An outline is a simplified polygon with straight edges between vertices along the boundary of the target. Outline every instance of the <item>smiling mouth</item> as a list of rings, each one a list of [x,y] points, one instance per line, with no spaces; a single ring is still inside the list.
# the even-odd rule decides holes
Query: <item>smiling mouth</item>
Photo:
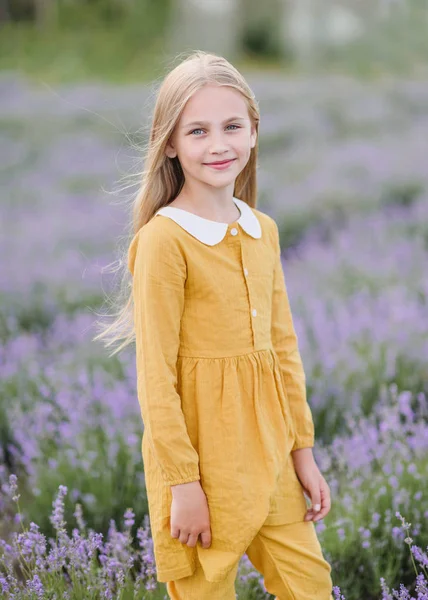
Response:
[[[210,165],[220,165],[225,164],[237,159],[229,159],[227,160],[221,161],[209,163],[205,163],[203,164]]]

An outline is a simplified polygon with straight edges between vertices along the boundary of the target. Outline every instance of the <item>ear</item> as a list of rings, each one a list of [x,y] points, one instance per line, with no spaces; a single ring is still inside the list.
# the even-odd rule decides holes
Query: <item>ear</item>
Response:
[[[255,127],[253,126],[251,127],[250,142],[250,147],[253,148],[255,147],[257,140],[257,132]]]
[[[177,153],[172,144],[168,143],[165,149],[165,155],[170,158],[173,158],[177,156]]]

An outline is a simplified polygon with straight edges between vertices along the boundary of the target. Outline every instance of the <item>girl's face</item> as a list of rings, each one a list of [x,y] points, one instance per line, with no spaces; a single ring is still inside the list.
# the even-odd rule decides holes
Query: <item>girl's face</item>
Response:
[[[178,156],[186,180],[192,179],[218,188],[230,186],[248,162],[252,148],[255,146],[257,133],[250,119],[246,103],[239,91],[227,86],[221,87],[215,84],[208,84],[198,91],[188,100],[166,148],[166,156],[173,157]],[[231,160],[226,164],[217,168],[212,163]]]

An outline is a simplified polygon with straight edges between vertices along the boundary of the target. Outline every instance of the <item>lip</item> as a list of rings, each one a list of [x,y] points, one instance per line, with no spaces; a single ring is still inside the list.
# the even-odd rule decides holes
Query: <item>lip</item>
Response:
[[[215,162],[209,163],[203,163],[207,166],[214,167],[212,168],[220,169],[225,168],[234,162],[237,159],[233,158],[235,159],[231,159],[224,161]]]

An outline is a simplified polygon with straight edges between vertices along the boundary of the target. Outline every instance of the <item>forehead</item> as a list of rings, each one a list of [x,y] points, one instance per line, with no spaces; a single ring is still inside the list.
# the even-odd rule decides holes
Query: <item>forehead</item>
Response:
[[[180,118],[181,123],[185,123],[189,121],[220,122],[230,117],[241,116],[239,117],[248,118],[248,110],[246,102],[242,94],[237,90],[228,86],[210,85],[206,85],[192,95],[185,105]]]

